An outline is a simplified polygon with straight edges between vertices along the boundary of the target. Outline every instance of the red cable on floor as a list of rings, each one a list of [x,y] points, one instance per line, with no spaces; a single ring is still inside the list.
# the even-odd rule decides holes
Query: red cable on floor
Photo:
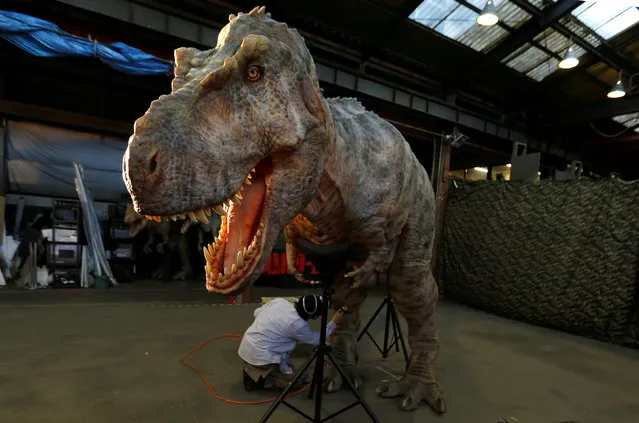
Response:
[[[255,405],[267,403],[275,401],[278,397],[274,397],[262,400],[254,401],[239,401],[225,398],[217,394],[212,386],[205,376],[201,373],[196,365],[191,362],[187,361],[188,357],[211,342],[220,339],[224,338],[234,342],[240,342],[242,338],[239,330],[235,332],[216,336],[205,341],[196,347],[187,352],[181,357],[180,362],[192,368],[196,373],[204,382],[211,393],[216,399],[228,403],[242,405]],[[290,398],[299,394],[306,390],[310,386],[310,382],[299,390],[288,395],[287,398]]]

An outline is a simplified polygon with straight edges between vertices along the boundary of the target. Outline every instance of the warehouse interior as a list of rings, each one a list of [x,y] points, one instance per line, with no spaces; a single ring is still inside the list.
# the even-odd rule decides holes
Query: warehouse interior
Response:
[[[400,380],[409,360],[409,324],[392,316],[384,283],[372,288],[360,311],[359,367],[363,381],[359,391],[379,421],[523,422],[636,422],[639,411],[639,151],[639,2],[631,0],[364,0],[287,1],[191,0],[3,0],[0,10],[0,114],[2,134],[0,315],[4,342],[0,348],[0,420],[10,422],[145,422],[260,420],[274,399],[272,392],[246,392],[242,385],[242,361],[237,354],[238,342],[259,307],[275,299],[322,293],[325,285],[319,265],[302,252],[290,264],[283,231],[254,285],[240,293],[218,294],[207,291],[206,246],[220,233],[224,220],[215,213],[178,222],[138,214],[123,178],[123,160],[135,123],[158,97],[172,93],[177,48],[213,49],[231,17],[264,6],[273,19],[297,30],[311,53],[323,98],[354,98],[399,131],[430,178],[434,193],[433,273],[439,294],[436,318],[439,343],[438,373],[448,410],[439,416],[425,403],[410,413],[399,409],[399,399],[381,398],[374,389],[381,379]],[[311,399],[303,391],[290,402],[309,411],[320,397],[325,416],[349,404],[351,394],[345,389]],[[287,407],[279,406],[271,418],[286,423],[306,420]],[[371,419],[363,407],[354,407],[330,420]],[[315,351],[307,345],[298,345],[294,359],[299,365]],[[300,283],[290,268],[303,272],[307,280]]]

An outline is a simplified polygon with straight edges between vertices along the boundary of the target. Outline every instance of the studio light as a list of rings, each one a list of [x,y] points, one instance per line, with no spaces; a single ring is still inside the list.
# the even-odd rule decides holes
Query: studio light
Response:
[[[619,74],[619,78],[616,84],[607,95],[607,97],[613,99],[620,98],[624,96],[625,96],[626,92],[622,83],[621,78],[621,71]]]
[[[497,15],[496,7],[495,6],[493,0],[487,0],[486,4],[479,16],[477,17],[476,21],[479,25],[484,26],[492,26],[498,23],[499,19]]]
[[[572,47],[572,44],[570,44],[568,50],[565,55],[563,59],[560,62],[558,66],[562,69],[571,69],[575,67],[579,64],[579,60],[576,55]]]
[[[483,167],[475,167],[474,170],[480,172],[484,173],[488,173],[488,169]]]

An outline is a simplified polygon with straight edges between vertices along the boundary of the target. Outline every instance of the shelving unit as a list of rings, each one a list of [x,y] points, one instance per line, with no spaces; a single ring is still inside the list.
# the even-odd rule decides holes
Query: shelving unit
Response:
[[[108,240],[107,245],[107,249],[109,253],[109,260],[113,272],[118,275],[115,277],[122,282],[130,282],[135,274],[135,262],[134,241],[129,232],[129,227],[124,221],[126,202],[109,206],[109,224],[105,236],[105,240]]]
[[[82,248],[80,236],[82,221],[81,205],[79,201],[73,200],[54,200],[53,205],[53,220],[51,241],[49,257],[49,264],[53,277],[52,288],[76,288],[80,287],[81,266],[82,256]]]

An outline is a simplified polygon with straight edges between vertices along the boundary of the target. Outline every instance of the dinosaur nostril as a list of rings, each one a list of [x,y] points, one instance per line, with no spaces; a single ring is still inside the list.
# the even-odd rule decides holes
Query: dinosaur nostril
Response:
[[[156,169],[158,164],[158,155],[156,152],[151,158],[150,162],[149,167],[151,173],[155,172]]]

